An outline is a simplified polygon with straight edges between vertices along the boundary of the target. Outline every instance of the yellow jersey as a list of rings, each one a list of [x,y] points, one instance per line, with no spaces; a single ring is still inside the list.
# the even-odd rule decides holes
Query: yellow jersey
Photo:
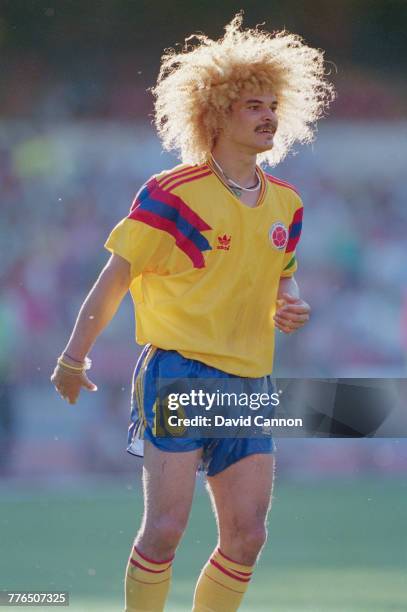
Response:
[[[136,314],[136,341],[141,344],[150,343],[165,350],[175,350],[187,358],[194,359],[229,373],[245,377],[260,377],[271,373],[273,365],[275,328],[273,319],[280,277],[291,277],[297,268],[295,252],[301,231],[303,205],[294,187],[265,173],[258,167],[261,184],[257,206],[252,208],[242,203],[221,181],[210,162],[196,166],[181,165],[152,177],[139,191],[127,217],[112,230],[104,247],[129,261],[131,268],[131,292]]]

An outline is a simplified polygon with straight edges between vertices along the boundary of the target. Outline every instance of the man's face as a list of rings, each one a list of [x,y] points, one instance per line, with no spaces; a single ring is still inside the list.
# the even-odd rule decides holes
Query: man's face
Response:
[[[277,99],[273,94],[261,95],[246,92],[237,101],[233,103],[229,114],[224,124],[221,137],[225,138],[231,145],[235,145],[240,149],[246,149],[248,152],[256,154],[269,150],[273,147],[273,140],[278,124],[277,113]]]

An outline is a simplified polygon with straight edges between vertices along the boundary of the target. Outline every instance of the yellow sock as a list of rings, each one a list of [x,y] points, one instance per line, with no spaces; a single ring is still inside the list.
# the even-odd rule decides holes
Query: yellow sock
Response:
[[[253,571],[253,566],[248,566],[237,563],[227,557],[218,548],[212,555],[208,562],[201,572],[195,591],[194,599],[193,612],[236,612],[246,591]]]
[[[127,566],[125,584],[125,595],[126,599],[125,608],[125,612],[163,612],[170,585],[172,570],[172,564],[173,558],[158,562],[150,559],[140,552],[134,547]]]

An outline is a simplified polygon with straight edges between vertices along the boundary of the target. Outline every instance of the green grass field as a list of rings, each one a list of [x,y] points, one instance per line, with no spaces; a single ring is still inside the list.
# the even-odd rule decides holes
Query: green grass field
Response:
[[[242,608],[245,612],[402,612],[407,610],[407,483],[401,480],[371,479],[305,483],[277,482],[269,529],[269,540]],[[138,526],[141,514],[141,496],[138,490],[128,491],[125,486],[100,485],[82,491],[59,493],[1,494],[0,519],[0,589],[67,590],[71,593],[69,610],[77,612],[113,612],[122,610],[123,573],[132,538]],[[166,609],[170,612],[188,612],[190,606],[195,580],[215,543],[216,535],[209,503],[202,486],[198,486],[189,527],[176,558],[171,596]]]

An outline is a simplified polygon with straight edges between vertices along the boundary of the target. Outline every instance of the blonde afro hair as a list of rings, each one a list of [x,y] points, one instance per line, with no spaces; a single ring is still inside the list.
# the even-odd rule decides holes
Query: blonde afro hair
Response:
[[[156,86],[152,90],[155,100],[155,123],[165,150],[176,150],[184,163],[195,164],[203,163],[214,146],[219,129],[231,108],[231,104],[239,98],[244,90],[259,94],[268,92],[277,96],[279,125],[272,149],[260,155],[258,160],[274,165],[283,159],[295,142],[308,143],[312,141],[316,122],[323,114],[329,103],[334,97],[334,88],[325,78],[323,51],[307,46],[299,36],[285,31],[270,33],[255,29],[242,30],[242,14],[238,13],[225,29],[225,35],[220,40],[213,40],[203,35],[196,35],[188,38],[182,51],[168,50],[164,53]],[[196,39],[196,45],[191,44],[191,39]]]

